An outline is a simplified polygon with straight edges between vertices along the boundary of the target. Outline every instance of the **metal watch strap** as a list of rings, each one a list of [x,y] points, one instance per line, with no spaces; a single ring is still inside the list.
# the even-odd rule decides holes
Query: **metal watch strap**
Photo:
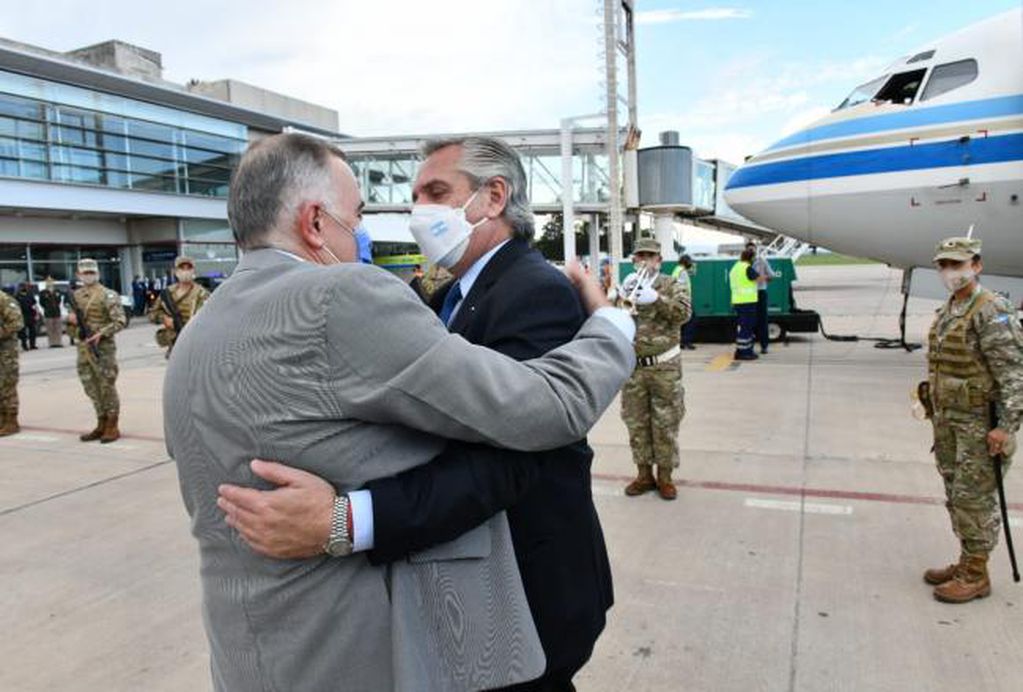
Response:
[[[351,537],[348,530],[349,498],[346,494],[340,494],[335,497],[331,523],[331,532],[327,542],[324,548],[325,552],[330,552],[329,547],[339,540],[351,543]]]

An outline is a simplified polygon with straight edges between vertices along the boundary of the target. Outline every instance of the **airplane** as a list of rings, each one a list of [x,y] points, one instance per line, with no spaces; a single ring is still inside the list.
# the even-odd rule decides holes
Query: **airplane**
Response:
[[[907,294],[943,297],[931,261],[936,244],[944,237],[967,234],[967,228],[982,240],[985,284],[1009,295],[1017,305],[1023,304],[1023,8],[1002,13],[925,45],[893,63],[884,73],[854,89],[831,113],[746,160],[729,179],[724,193],[727,204],[741,215],[776,232],[841,253],[875,259],[904,270],[903,290]]]

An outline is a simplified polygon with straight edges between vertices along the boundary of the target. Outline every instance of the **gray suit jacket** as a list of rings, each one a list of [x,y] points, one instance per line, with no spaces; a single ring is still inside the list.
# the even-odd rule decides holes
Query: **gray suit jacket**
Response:
[[[272,249],[246,253],[238,268],[182,332],[169,363],[163,394],[167,449],[177,463],[182,493],[200,549],[204,620],[210,644],[214,685],[219,690],[367,690],[452,691],[504,686],[539,676],[545,662],[523,592],[504,514],[455,540],[384,568],[371,566],[364,556],[283,561],[259,558],[227,526],[215,502],[219,483],[266,486],[248,470],[251,457],[283,460],[327,479],[343,492],[430,460],[448,437],[523,450],[554,448],[584,437],[634,368],[633,346],[606,320],[591,318],[574,341],[538,360],[519,363],[453,335],[405,284],[384,270],[358,263],[324,267],[298,261]]]

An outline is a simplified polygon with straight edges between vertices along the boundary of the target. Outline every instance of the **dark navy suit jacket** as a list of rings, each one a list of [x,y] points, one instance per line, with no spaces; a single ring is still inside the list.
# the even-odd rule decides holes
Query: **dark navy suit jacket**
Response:
[[[587,661],[604,626],[606,610],[613,604],[611,571],[602,532],[592,499],[590,470],[593,454],[585,439],[570,446],[536,455],[452,442],[438,459],[397,476],[372,481],[375,546],[368,556],[373,563],[390,562],[416,550],[452,539],[505,508],[508,518],[524,588],[547,659],[547,675],[567,680]],[[520,360],[532,359],[572,339],[586,318],[577,294],[567,279],[524,241],[511,240],[494,255],[477,278],[449,327],[470,341]],[[435,293],[431,304],[439,310],[447,291]]]

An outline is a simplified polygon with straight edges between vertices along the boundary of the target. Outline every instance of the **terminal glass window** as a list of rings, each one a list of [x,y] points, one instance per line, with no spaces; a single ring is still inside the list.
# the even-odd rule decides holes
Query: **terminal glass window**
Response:
[[[28,178],[178,194],[225,197],[232,172],[247,145],[247,131],[244,126],[71,87],[27,78],[0,70],[0,176]],[[107,105],[113,113],[99,109]],[[60,97],[69,102],[55,102]]]
[[[978,77],[978,68],[977,61],[972,58],[935,67],[921,97],[921,101],[929,100],[972,82]]]

